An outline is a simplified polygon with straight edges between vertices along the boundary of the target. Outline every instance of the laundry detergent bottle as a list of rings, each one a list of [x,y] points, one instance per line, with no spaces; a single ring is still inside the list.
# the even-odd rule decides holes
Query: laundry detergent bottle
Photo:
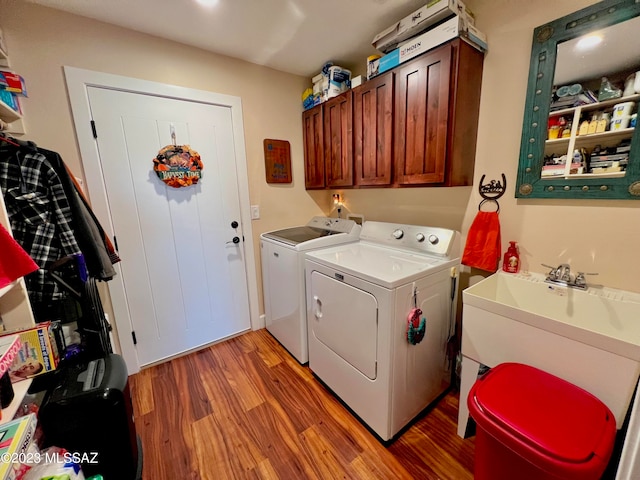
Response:
[[[520,269],[520,260],[516,241],[509,241],[510,245],[507,251],[504,256],[502,270],[509,273],[518,273]]]

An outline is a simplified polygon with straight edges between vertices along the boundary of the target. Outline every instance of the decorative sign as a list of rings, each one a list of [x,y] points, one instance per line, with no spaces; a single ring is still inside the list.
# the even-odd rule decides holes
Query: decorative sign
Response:
[[[268,139],[265,139],[263,143],[264,145],[265,165],[266,179],[267,183],[292,183],[290,145],[288,141]]]
[[[189,186],[197,183],[202,176],[203,164],[198,153],[187,145],[168,145],[161,149],[153,160],[154,166],[154,170],[160,179],[169,186],[177,188]]]

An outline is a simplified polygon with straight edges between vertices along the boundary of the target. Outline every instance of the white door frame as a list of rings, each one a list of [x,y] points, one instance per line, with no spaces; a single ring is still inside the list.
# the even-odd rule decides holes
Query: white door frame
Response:
[[[87,87],[96,87],[182,100],[191,101],[229,107],[231,111],[241,216],[244,239],[245,263],[248,290],[251,327],[255,330],[261,328],[259,313],[257,280],[250,210],[250,204],[241,99],[238,97],[110,74],[64,66],[64,70],[78,145],[85,174],[92,208],[108,234],[113,237],[114,232],[105,184],[101,169],[98,148],[91,129],[91,115]],[[131,334],[133,329],[127,306],[125,289],[120,266],[114,264],[117,274],[108,284],[113,306],[117,333],[121,349],[121,353],[126,362],[129,374],[137,373],[140,368],[136,351]]]

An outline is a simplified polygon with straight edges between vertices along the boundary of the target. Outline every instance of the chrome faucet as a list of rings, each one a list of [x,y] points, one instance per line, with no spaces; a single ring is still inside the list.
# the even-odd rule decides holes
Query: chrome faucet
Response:
[[[544,266],[551,269],[550,270],[544,282],[553,284],[582,289],[588,289],[585,277],[587,275],[597,275],[597,273],[589,273],[579,272],[573,277],[571,276],[570,264],[561,264],[557,267],[553,267],[548,265],[542,264]]]
[[[570,282],[571,280],[571,276],[570,265],[568,264],[561,264],[555,269],[556,275],[555,274],[556,279],[562,281],[566,282]]]

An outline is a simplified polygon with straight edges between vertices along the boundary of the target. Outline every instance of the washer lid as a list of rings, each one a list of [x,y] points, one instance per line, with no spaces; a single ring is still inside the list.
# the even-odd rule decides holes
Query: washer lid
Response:
[[[459,259],[450,260],[431,256],[411,253],[404,251],[360,241],[306,253],[306,258],[338,270],[387,288],[393,288],[423,276],[428,271],[442,268],[459,262]]]
[[[298,226],[270,232],[262,233],[262,237],[277,241],[294,247],[298,250],[336,244],[349,241],[356,241],[359,237],[361,227],[352,220],[315,216],[304,226]],[[300,244],[308,244],[303,248]]]
[[[301,243],[331,235],[341,233],[330,230],[306,226],[299,226],[262,234],[266,238],[270,238],[294,246]]]
[[[609,409],[598,399],[591,394],[568,382],[531,366],[515,363],[505,363],[495,367],[477,381],[470,393],[468,400],[470,411],[477,424],[511,448],[518,447],[534,457],[541,454],[565,462],[581,463],[590,461],[595,454],[604,457],[603,451],[612,443],[615,432],[615,419]]]

